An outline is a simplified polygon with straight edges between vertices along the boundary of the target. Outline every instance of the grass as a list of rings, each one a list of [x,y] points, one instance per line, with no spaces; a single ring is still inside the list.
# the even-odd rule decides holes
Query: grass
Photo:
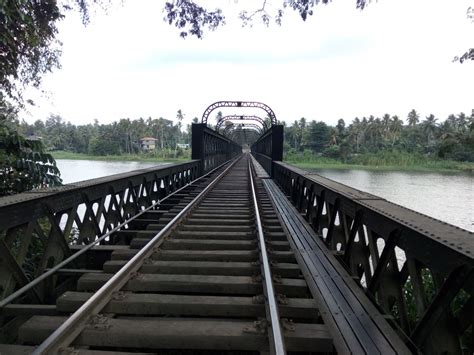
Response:
[[[133,161],[156,162],[179,162],[191,160],[189,156],[183,156],[175,158],[167,156],[163,157],[158,153],[152,154],[128,154],[116,155],[98,156],[86,154],[63,151],[54,151],[50,152],[55,159],[87,160],[108,161]]]
[[[400,155],[374,154],[367,154],[353,157],[350,162],[345,163],[339,160],[315,155],[304,154],[300,156],[290,155],[284,161],[303,169],[353,169],[383,171],[425,171],[448,172],[461,172],[474,173],[474,163],[470,162],[462,162],[449,160],[445,160],[421,156],[404,154]]]
[[[460,172],[474,173],[474,163],[438,159],[414,155],[400,154],[394,154],[388,155],[384,153],[376,154],[365,154],[352,158],[351,162],[345,163],[336,159],[320,156],[310,153],[305,152],[300,154],[290,154],[285,157],[284,161],[303,169],[352,169],[382,171],[426,171],[449,172]],[[63,151],[53,151],[51,153],[55,159],[87,160],[110,161],[133,161],[156,162],[180,162],[190,160],[190,151],[185,151],[186,155],[176,158],[169,156],[173,153],[168,151],[164,158],[161,153],[147,154],[131,154],[99,156]]]
[[[330,169],[351,170],[356,169],[360,170],[383,171],[422,171],[445,172],[461,172],[474,173],[474,165],[467,163],[454,162],[446,164],[436,164],[412,165],[408,166],[388,165],[371,165],[349,164],[341,162],[329,163],[288,161],[284,161],[302,169]]]

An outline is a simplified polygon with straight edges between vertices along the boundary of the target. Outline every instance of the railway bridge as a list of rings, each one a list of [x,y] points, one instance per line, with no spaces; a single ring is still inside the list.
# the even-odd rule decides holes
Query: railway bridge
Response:
[[[192,159],[187,162],[154,167],[0,198],[0,354],[78,354],[85,355],[128,354],[329,354],[336,353],[347,354],[473,354],[474,238],[472,233],[390,202],[384,199],[283,163],[283,127],[278,125],[274,112],[261,102],[221,101],[208,107],[201,123],[192,125]],[[207,120],[212,111],[220,107],[232,107],[239,110],[235,115],[221,117],[215,129],[208,127]],[[264,110],[267,116],[242,115],[241,110]]]

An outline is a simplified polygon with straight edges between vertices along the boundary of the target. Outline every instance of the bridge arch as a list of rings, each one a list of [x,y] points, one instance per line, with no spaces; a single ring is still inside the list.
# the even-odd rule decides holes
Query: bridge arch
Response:
[[[263,132],[262,128],[260,126],[253,124],[246,124],[244,125],[237,125],[239,126],[231,125],[227,126],[224,135],[228,138],[237,143],[242,145],[243,144],[249,145],[249,146],[258,140],[258,138],[262,136]]]
[[[260,102],[250,101],[217,101],[209,106],[204,112],[203,114],[201,123],[207,124],[208,118],[211,112],[220,107],[234,107],[255,108],[259,108],[265,111],[270,118],[272,126],[273,125],[277,124],[275,113],[273,111],[269,106],[265,104]]]
[[[259,122],[262,126],[264,131],[268,130],[268,126],[264,119],[258,116],[254,115],[227,115],[229,116],[225,116],[218,120],[216,127],[216,130],[219,130],[223,124],[227,121],[235,121],[239,120],[248,121],[255,121]]]
[[[236,125],[232,124],[225,127],[224,131],[224,135],[228,135],[230,131],[231,132],[234,132],[240,130],[250,130],[258,132],[260,135],[264,132],[263,128],[256,124],[250,123],[243,123]]]

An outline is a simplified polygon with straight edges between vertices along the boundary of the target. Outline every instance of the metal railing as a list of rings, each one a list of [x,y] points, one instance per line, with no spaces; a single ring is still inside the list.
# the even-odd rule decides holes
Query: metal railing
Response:
[[[409,341],[427,353],[472,353],[474,348],[473,338],[474,266],[474,234],[430,217],[390,202],[384,199],[302,170],[285,163],[273,161],[273,177],[284,192],[312,226],[328,247],[350,272],[369,297],[392,321],[392,325]]]
[[[283,125],[273,125],[271,128],[264,132],[264,133],[251,147],[251,151],[254,156],[260,164],[270,176],[273,176],[273,161],[283,161]]]
[[[36,348],[33,354],[56,354],[63,348],[67,348],[82,331],[86,325],[91,316],[99,314],[110,300],[115,292],[120,290],[140,268],[147,259],[155,252],[157,248],[171,232],[197,204],[228,172],[235,162],[223,171],[214,179],[188,204],[174,217],[136,254],[77,310],[58,328],[43,342]]]
[[[181,188],[192,181],[230,160],[241,152],[241,147],[230,140],[201,124],[193,125],[192,155],[199,158],[188,162],[154,167],[66,185],[59,187],[42,189],[0,198],[0,301],[6,297],[72,255],[71,245],[78,246],[88,245],[114,230],[128,219]],[[40,284],[28,292],[30,297],[37,302],[46,302],[53,299],[56,279],[50,278],[51,284]],[[111,243],[110,238],[102,238],[98,244],[106,245]]]
[[[149,168],[66,185],[59,187],[43,189],[0,198],[0,274],[0,299],[4,298],[17,288],[22,286],[71,255],[70,245],[88,245],[143,209],[162,199],[198,177],[200,162],[196,160],[189,162]],[[38,290],[36,297],[43,301],[48,298],[54,286]],[[109,240],[103,239],[100,244],[108,244]]]
[[[200,160],[201,163],[199,172],[204,173],[218,166],[236,156],[242,153],[242,147],[226,137],[207,127],[206,124],[192,124],[192,159]]]

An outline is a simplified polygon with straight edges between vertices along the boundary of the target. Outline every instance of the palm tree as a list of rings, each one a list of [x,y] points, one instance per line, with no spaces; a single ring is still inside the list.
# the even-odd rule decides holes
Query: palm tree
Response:
[[[306,127],[307,123],[305,118],[303,117],[301,117],[299,122],[300,134],[299,132],[300,140],[300,146],[303,145],[303,139],[305,135],[304,134]]]
[[[468,129],[468,117],[462,112],[456,117],[456,121],[458,129],[459,130],[464,131]]]
[[[178,136],[176,140],[179,141],[181,141],[182,136],[181,132],[182,126],[182,121],[184,120],[184,116],[186,115],[183,114],[181,109],[178,109],[176,117],[178,121]],[[219,115],[221,116],[216,118],[219,120],[222,118],[222,112],[219,111],[218,113],[218,117]]]
[[[412,126],[416,126],[419,122],[419,115],[413,108],[408,114],[407,119],[408,125],[414,127]]]
[[[391,118],[389,114],[384,114],[382,118],[382,129],[380,133],[382,134],[383,141],[385,142],[389,141],[391,134],[390,130],[391,126]]]
[[[363,137],[363,127],[358,117],[356,117],[350,125],[349,128],[349,135],[348,137],[354,146],[355,144],[356,152],[359,152],[360,144]]]
[[[403,130],[403,122],[396,115],[392,117],[391,126],[390,124],[391,140],[392,140],[391,144],[392,148],[399,139],[400,139],[402,130]]]
[[[423,128],[423,132],[425,133],[427,140],[427,142],[429,146],[433,145],[435,134],[437,130],[437,125],[436,121],[439,120],[432,114],[430,114],[422,123]]]

